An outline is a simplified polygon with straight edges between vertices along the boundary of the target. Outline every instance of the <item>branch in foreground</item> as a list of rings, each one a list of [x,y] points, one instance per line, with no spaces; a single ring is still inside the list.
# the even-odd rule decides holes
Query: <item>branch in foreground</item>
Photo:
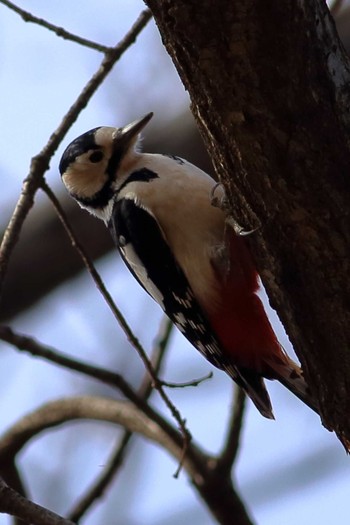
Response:
[[[11,254],[17,242],[24,222],[34,202],[34,196],[49,166],[49,162],[65,135],[80,113],[85,107],[94,93],[102,83],[113,67],[122,55],[134,41],[150,19],[152,14],[147,10],[142,12],[136,22],[127,34],[110,52],[106,54],[100,66],[96,72],[85,86],[79,96],[64,117],[61,123],[56,130],[51,136],[48,142],[38,155],[33,157],[31,163],[30,171],[23,184],[21,193],[8,226],[5,231],[0,248],[0,293],[2,287]]]
[[[63,38],[63,39],[72,41],[78,44],[95,50],[101,52],[106,53],[110,52],[113,48],[94,42],[71,33],[67,31],[63,28],[50,23],[42,18],[39,18],[24,10],[14,4],[8,0],[0,0],[0,4],[1,3],[6,6],[10,9],[18,14],[25,22],[29,22],[34,23],[45,28],[53,32],[58,36]]]
[[[37,525],[74,525],[74,523],[61,517],[55,513],[47,509],[28,500],[6,484],[2,478],[0,478],[0,512],[5,513],[18,518],[27,522],[34,523]]]

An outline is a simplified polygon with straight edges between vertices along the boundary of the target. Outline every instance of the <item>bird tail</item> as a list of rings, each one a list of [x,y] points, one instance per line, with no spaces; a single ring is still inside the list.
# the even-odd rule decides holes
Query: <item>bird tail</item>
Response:
[[[282,384],[305,404],[319,415],[318,403],[314,398],[304,378],[302,369],[287,355],[281,346],[281,353],[277,358],[264,362],[262,374],[247,368],[237,367],[227,363],[225,370],[232,378],[245,392],[252,401],[261,414],[268,419],[275,419],[269,395],[267,391],[263,377],[273,380],[277,380]]]
[[[252,370],[240,367],[239,370],[237,367],[230,365],[226,365],[225,370],[231,377],[245,392],[252,401],[261,414],[268,419],[275,419],[274,416],[270,398],[265,385],[264,380],[261,375]]]
[[[310,389],[304,378],[303,371],[286,353],[283,354],[284,359],[268,363],[271,370],[271,379],[277,379],[282,384],[304,403],[310,408],[318,414],[319,414],[318,404],[314,397],[313,397]]]

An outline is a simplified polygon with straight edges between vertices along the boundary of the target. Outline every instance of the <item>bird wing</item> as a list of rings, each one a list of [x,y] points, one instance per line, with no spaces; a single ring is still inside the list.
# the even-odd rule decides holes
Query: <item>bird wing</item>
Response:
[[[273,418],[271,403],[262,378],[252,371],[239,369],[229,361],[222,349],[218,340],[195,297],[185,275],[171,251],[159,224],[150,211],[142,207],[131,197],[123,197],[115,202],[112,214],[108,226],[124,261],[131,272],[141,285],[162,308],[171,320],[196,349],[200,351],[208,361],[218,368],[225,370],[236,383],[243,388],[263,415],[269,418]]]

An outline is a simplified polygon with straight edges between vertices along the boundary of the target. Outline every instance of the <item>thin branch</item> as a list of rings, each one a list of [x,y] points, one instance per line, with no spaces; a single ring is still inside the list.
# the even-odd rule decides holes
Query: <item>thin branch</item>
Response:
[[[74,248],[75,248],[93,279],[98,289],[104,298],[111,311],[121,327],[130,343],[138,353],[152,379],[153,385],[178,424],[184,437],[184,454],[185,456],[187,446],[191,439],[191,435],[182,416],[177,408],[172,402],[165,392],[162,386],[162,382],[158,379],[157,375],[145,351],[124,317],[116,305],[102,280],[93,263],[85,251],[72,229],[62,207],[59,202],[56,196],[46,182],[44,178],[40,184],[42,189],[46,194],[52,203],[59,218],[69,237]],[[181,470],[181,463],[179,467]]]
[[[231,472],[234,463],[238,452],[243,421],[246,396],[243,390],[237,386],[234,386],[234,398],[230,421],[224,447],[217,461],[216,468],[222,472],[223,471],[227,473]]]
[[[189,381],[181,383],[177,383],[164,381],[162,379],[161,383],[164,387],[171,388],[176,389],[174,388],[179,388],[196,387],[205,381],[210,380],[213,376],[213,372],[211,372],[207,374],[207,375],[197,379],[193,379]]]
[[[65,135],[80,113],[86,106],[90,99],[97,89],[102,83],[113,67],[122,55],[130,46],[151,18],[151,14],[149,10],[145,10],[140,15],[135,23],[123,39],[109,52],[105,56],[96,72],[85,86],[76,100],[64,117],[61,123],[56,130],[51,136],[48,142],[38,155],[33,157],[31,163],[30,171],[23,184],[21,194],[7,228],[4,234],[0,248],[0,293],[2,287],[11,254],[17,242],[24,222],[34,202],[34,196],[49,166],[49,162]]]
[[[53,32],[58,36],[66,40],[72,41],[78,44],[95,50],[106,54],[110,52],[114,48],[100,44],[71,33],[67,31],[63,28],[55,25],[41,18],[39,18],[24,10],[19,7],[8,0],[0,0],[0,4],[1,3],[6,6],[10,9],[18,14],[25,22],[29,22],[34,23],[45,28]]]
[[[29,523],[34,523],[37,525],[74,525],[74,523],[61,517],[55,513],[47,509],[28,500],[6,484],[4,480],[0,477],[0,512],[8,514]]]
[[[72,521],[78,523],[82,517],[97,499],[101,497],[108,486],[116,476],[123,463],[131,438],[133,434],[129,430],[125,430],[115,449],[112,453],[107,465],[102,473],[79,501],[74,506],[68,516]],[[159,330],[152,353],[151,360],[156,374],[159,375],[161,366],[173,327],[173,324],[165,315],[160,324]],[[137,392],[143,399],[147,400],[152,391],[152,379],[146,370],[145,375],[140,387]]]

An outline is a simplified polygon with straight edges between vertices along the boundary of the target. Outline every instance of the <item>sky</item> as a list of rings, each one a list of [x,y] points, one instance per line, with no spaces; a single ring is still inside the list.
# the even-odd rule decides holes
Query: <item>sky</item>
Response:
[[[238,487],[249,510],[259,525],[329,524],[337,516],[337,523],[347,523],[350,482],[348,459],[336,438],[322,427],[318,417],[278,384],[268,383],[276,416],[276,422],[266,421],[249,403],[242,438],[242,445],[235,472]],[[1,63],[0,72],[1,158],[0,165],[2,182],[0,224],[5,225],[13,209],[23,180],[28,172],[31,157],[40,151],[102,59],[98,53],[59,38],[41,27],[23,22],[17,15],[0,4]],[[162,46],[153,22],[118,64],[104,85],[93,98],[72,128],[51,165],[47,180],[58,193],[62,191],[57,166],[64,147],[77,135],[98,125],[122,125],[152,110],[158,120],[171,119],[189,105],[188,98]],[[142,367],[88,276],[83,274],[65,284],[37,304],[35,308],[13,320],[13,327],[69,354],[122,372],[129,381],[142,378]],[[193,491],[185,474],[174,480],[175,462],[153,445],[136,438],[126,466],[102,503],[95,506],[83,522],[89,525],[178,524],[190,520],[193,525],[212,525],[214,521]],[[105,463],[117,436],[115,427],[93,423],[85,423],[48,433],[21,454],[20,463],[34,500],[64,514],[78,495]],[[100,392],[99,386],[40,361],[19,354],[8,345],[0,343],[0,384],[2,404],[0,415],[0,432],[21,416],[44,402],[64,396]],[[30,12],[83,37],[113,45],[122,38],[145,5],[140,1],[76,0],[31,0]],[[222,372],[214,371],[214,377],[196,388],[170,391],[171,397],[184,415],[195,439],[207,450],[218,451],[222,441],[231,401],[231,382]],[[98,268],[122,311],[146,348],[150,348],[155,334],[149,327],[157,326],[161,319],[161,311],[138,286],[117,257],[112,253],[98,262]],[[181,382],[206,375],[212,367],[176,332],[172,338],[165,374],[167,380]],[[291,352],[290,344],[274,313],[269,312],[283,347]],[[155,395],[154,402],[163,413],[168,413]],[[8,525],[8,518],[0,514],[0,525]],[[17,4],[28,10],[28,2],[23,1]],[[37,207],[44,198],[38,197]]]

